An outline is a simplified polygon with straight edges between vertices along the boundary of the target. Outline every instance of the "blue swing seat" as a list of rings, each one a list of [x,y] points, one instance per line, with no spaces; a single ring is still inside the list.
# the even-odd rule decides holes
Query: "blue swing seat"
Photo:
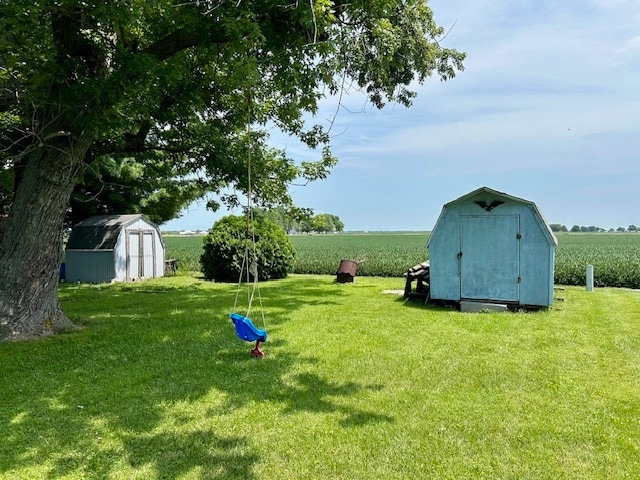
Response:
[[[254,325],[250,319],[236,313],[231,313],[230,317],[234,324],[237,335],[240,339],[251,342],[253,341],[266,342],[267,338],[267,331],[259,329]]]

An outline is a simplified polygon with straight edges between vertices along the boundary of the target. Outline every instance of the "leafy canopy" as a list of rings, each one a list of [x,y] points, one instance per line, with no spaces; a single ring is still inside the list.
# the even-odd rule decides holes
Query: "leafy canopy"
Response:
[[[329,134],[323,126],[305,124],[305,115],[317,113],[319,99],[340,92],[346,84],[364,90],[374,105],[381,108],[388,100],[409,106],[415,94],[410,87],[435,73],[445,81],[461,70],[464,54],[441,46],[438,42],[445,32],[435,22],[425,0],[313,0],[306,2],[284,2],[280,0],[154,0],[81,0],[0,0],[0,177],[20,183],[20,170],[32,153],[60,140],[92,139],[71,205],[80,217],[96,212],[116,212],[136,205],[159,222],[174,217],[183,205],[207,192],[217,193],[225,204],[237,206],[239,193],[248,193],[247,163],[251,158],[251,191],[258,205],[291,204],[286,186],[292,182],[324,179],[336,161],[329,148]],[[301,139],[306,145],[321,152],[320,158],[291,159],[285,152],[268,147],[267,124]],[[0,197],[5,209],[11,204],[11,193]]]
[[[254,218],[250,216],[231,216],[224,217],[215,223],[204,239],[204,246],[200,261],[205,279],[226,282],[251,281],[285,278],[292,268],[295,256],[294,246],[281,227],[264,216],[258,216]]]

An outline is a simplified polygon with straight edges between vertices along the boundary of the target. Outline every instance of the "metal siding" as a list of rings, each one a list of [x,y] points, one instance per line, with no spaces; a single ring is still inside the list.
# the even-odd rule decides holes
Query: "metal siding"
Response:
[[[102,283],[111,282],[115,277],[113,257],[113,251],[107,250],[85,251],[81,251],[67,250],[65,256],[66,280],[70,282],[93,283]]]
[[[124,281],[127,280],[127,261],[126,238],[126,234],[124,230],[122,230],[115,247],[114,252],[114,258],[115,278],[120,281]]]
[[[136,231],[126,231],[127,239],[127,280],[134,280],[139,278],[140,264],[139,262],[140,258],[139,249],[140,251],[140,233]]]
[[[165,256],[164,245],[159,229],[153,224],[147,221],[143,218],[139,218],[125,227],[125,231],[130,243],[126,249],[127,279],[129,280],[141,278],[151,278],[164,276],[164,260]],[[132,234],[137,236],[131,240]],[[132,240],[135,244],[136,245],[130,245]]]
[[[165,251],[164,244],[159,228],[142,216],[137,215],[103,216],[94,216],[77,225],[86,228],[93,226],[114,230],[113,249],[104,250],[96,249],[92,251],[67,250],[67,268],[67,276],[71,279],[70,275],[87,282],[98,282],[136,279],[142,277],[164,276]],[[90,255],[99,254],[97,258],[90,261]],[[108,263],[104,260],[105,251],[110,259]],[[134,248],[136,253],[132,256],[129,248]],[[130,239],[130,232],[135,232],[133,240]],[[119,234],[114,233],[119,230]]]
[[[155,253],[155,277],[163,277],[165,273],[165,251],[163,242],[161,234],[158,233],[154,235]]]
[[[139,218],[134,221],[130,223],[125,226],[125,230],[142,230],[146,229],[153,228],[149,223],[142,218]]]
[[[142,256],[142,277],[147,278],[151,278],[155,277],[155,273],[154,269],[155,265],[154,261],[155,259],[155,244],[153,232],[143,231],[142,234],[142,246],[141,250]]]

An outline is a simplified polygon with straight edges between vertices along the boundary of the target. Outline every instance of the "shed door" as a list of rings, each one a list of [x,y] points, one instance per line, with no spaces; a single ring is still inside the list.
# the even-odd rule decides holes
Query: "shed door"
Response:
[[[141,243],[140,232],[136,231],[127,231],[127,280],[133,280],[139,278],[140,264],[140,258],[139,251]]]
[[[142,238],[143,239],[142,246],[142,255],[143,259],[142,266],[141,276],[154,278],[155,276],[154,268],[155,264],[155,257],[154,240],[153,233],[148,231],[142,231]]]
[[[515,302],[519,301],[519,215],[491,215],[489,216],[461,216],[461,253],[460,257],[461,289],[461,299],[493,300]]]
[[[127,233],[127,279],[132,280],[147,277],[155,277],[155,245],[153,232],[144,230],[129,230]]]

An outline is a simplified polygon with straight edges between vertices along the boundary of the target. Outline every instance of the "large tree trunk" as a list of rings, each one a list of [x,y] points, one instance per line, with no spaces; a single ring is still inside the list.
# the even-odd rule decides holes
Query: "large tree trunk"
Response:
[[[63,313],[58,296],[59,269],[61,260],[64,216],[86,152],[91,143],[89,138],[72,139],[63,137],[54,139],[54,142],[34,149],[26,158],[18,177],[12,209],[6,221],[0,247],[0,340],[21,339],[52,333],[74,327],[72,323]]]

